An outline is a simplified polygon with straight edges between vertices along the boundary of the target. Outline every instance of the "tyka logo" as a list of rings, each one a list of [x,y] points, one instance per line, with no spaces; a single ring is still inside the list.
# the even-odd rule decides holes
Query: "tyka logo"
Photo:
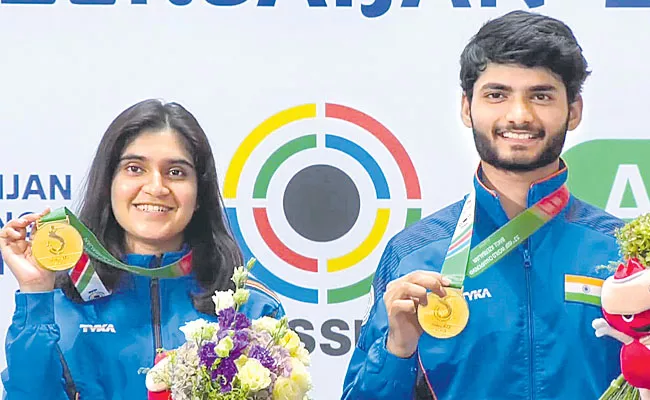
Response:
[[[493,297],[492,296],[488,288],[485,288],[481,289],[477,289],[466,292],[463,293],[463,295],[467,300],[472,301],[480,299],[489,298]]]
[[[341,303],[366,295],[369,291],[377,262],[365,262],[377,249],[386,237],[420,219],[420,183],[413,164],[403,146],[388,128],[370,116],[358,110],[339,104],[302,104],[277,113],[260,124],[245,138],[236,151],[226,174],[223,190],[227,214],[235,236],[247,258],[254,257],[258,260],[251,272],[280,295],[305,303]]]
[[[82,331],[84,333],[117,333],[113,324],[80,324],[79,327]]]

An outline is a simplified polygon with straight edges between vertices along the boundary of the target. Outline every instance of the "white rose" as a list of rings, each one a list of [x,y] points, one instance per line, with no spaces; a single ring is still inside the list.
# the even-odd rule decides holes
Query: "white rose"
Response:
[[[304,365],[309,366],[311,363],[311,357],[309,351],[303,346],[305,345],[301,343],[301,345],[297,352],[296,356]]]
[[[259,330],[268,331],[266,332],[272,333],[276,331],[278,326],[279,321],[277,319],[270,317],[266,316],[252,321],[252,325],[254,329]]]
[[[185,336],[186,341],[201,340],[205,335],[204,329],[207,329],[209,326],[208,322],[203,319],[199,319],[192,321],[188,322],[185,326],[178,328],[183,332]],[[207,337],[210,338],[211,334]]]
[[[270,376],[270,371],[266,368],[256,359],[249,358],[241,367],[238,367],[238,373],[237,375],[240,380],[242,385],[247,387],[254,393],[266,388],[272,383]]]
[[[217,313],[222,310],[227,308],[234,307],[235,303],[233,297],[233,293],[232,289],[227,291],[219,291],[215,292],[215,294],[212,298],[215,305],[216,314]]]
[[[292,371],[290,377],[278,377],[273,388],[272,395],[272,400],[293,400],[305,398],[307,393],[312,387],[311,379],[310,375],[303,364],[298,360],[292,357],[291,361],[292,365]]]

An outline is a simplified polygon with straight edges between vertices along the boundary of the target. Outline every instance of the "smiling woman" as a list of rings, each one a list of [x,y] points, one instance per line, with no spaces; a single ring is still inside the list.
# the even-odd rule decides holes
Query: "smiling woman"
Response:
[[[125,231],[126,248],[131,252],[149,253],[154,246],[157,250],[172,251],[179,249],[183,241],[183,230],[189,223],[196,209],[197,201],[197,180],[193,162],[186,145],[178,134],[171,130],[166,129],[159,131],[150,131],[142,133],[127,146],[120,160],[112,182],[111,199],[112,209],[118,223]]]
[[[186,340],[180,329],[186,322],[201,318],[216,321],[213,293],[231,288],[234,268],[242,264],[242,257],[227,227],[212,153],[207,137],[194,116],[179,104],[147,99],[126,109],[110,124],[99,145],[89,173],[78,218],[114,258],[132,267],[131,272],[99,260],[88,246],[73,270],[55,273],[41,267],[32,255],[26,229],[48,214],[48,210],[9,221],[0,232],[0,249],[3,259],[18,281],[21,290],[16,294],[16,311],[6,339],[7,369],[1,375],[8,400],[34,398],[63,399],[68,398],[117,399],[146,398],[145,376],[138,373],[139,369],[153,366],[157,349],[178,348]],[[280,317],[284,315],[283,307],[260,282],[251,282],[249,300],[241,310],[250,320],[266,316]],[[174,277],[161,277],[147,272],[179,266]]]

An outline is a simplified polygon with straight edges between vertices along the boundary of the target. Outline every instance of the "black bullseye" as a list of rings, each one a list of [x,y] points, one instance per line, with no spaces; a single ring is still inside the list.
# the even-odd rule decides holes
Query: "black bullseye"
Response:
[[[328,242],[339,238],[346,234],[355,224],[359,215],[360,205],[360,195],[354,182],[347,174],[335,167],[328,165],[313,165],[303,169],[294,175],[286,186],[283,201],[284,212],[290,226],[300,235],[310,240],[318,242]]]

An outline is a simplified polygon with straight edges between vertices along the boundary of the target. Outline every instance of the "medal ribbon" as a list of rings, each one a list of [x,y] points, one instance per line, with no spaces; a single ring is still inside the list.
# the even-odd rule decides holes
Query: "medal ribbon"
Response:
[[[70,225],[78,231],[83,241],[84,254],[75,267],[70,270],[69,274],[82,298],[86,300],[105,296],[111,293],[103,285],[92,264],[90,258],[127,272],[138,275],[156,278],[170,278],[188,275],[191,271],[191,263],[192,255],[191,250],[179,260],[171,264],[156,268],[147,268],[129,265],[121,262],[108,252],[95,236],[68,208],[64,207],[55,210],[40,219],[38,223],[42,224],[67,221]]]
[[[559,213],[568,203],[570,195],[568,190],[564,184],[559,188],[519,214],[480,243],[470,250],[475,216],[475,190],[469,194],[464,204],[442,267],[441,274],[450,280],[452,288],[461,289],[466,276],[473,277],[477,276],[489,268],[510,252]]]

